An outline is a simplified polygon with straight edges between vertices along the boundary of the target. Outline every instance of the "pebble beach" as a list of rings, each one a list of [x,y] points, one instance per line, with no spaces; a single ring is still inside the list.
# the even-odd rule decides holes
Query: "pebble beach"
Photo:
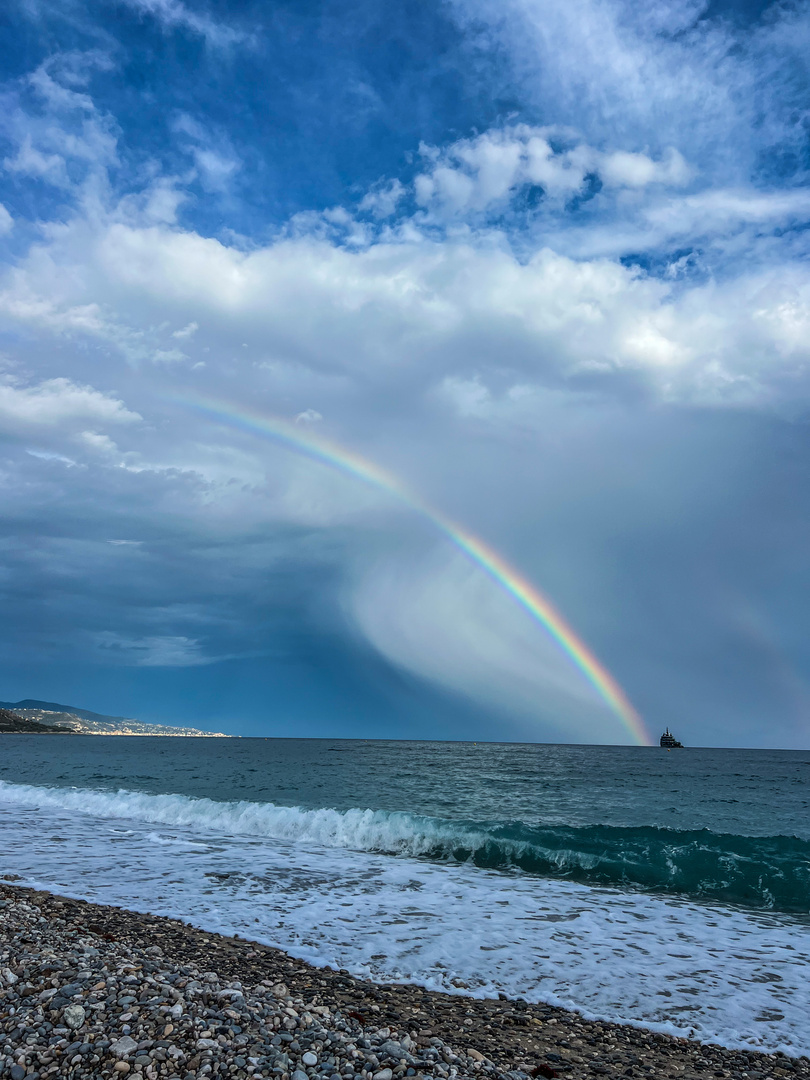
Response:
[[[280,1080],[390,1080],[406,1077],[525,1079],[532,1077],[727,1077],[744,1080],[810,1077],[809,1058],[731,1050],[616,1024],[587,1020],[575,1013],[502,997],[496,1000],[437,993],[414,985],[378,984],[356,979],[347,972],[314,967],[267,946],[208,933],[174,920],[61,897],[4,882],[0,882],[0,1077],[33,1080],[53,1076],[116,1078],[140,1073],[149,1080],[200,1080],[211,1077],[274,1077]]]

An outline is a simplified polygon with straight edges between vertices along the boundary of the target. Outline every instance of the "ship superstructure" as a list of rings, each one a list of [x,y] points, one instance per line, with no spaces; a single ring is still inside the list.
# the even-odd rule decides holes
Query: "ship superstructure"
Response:
[[[660,738],[660,746],[667,749],[678,748],[683,748],[683,744],[674,737],[667,726],[667,728]]]

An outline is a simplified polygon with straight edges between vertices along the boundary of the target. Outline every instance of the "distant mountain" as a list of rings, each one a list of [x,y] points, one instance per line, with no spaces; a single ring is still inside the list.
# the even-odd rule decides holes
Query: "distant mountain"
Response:
[[[7,721],[8,727],[0,722],[0,733],[11,732],[70,733],[100,735],[148,735],[182,737],[223,737],[222,733],[205,731],[193,728],[146,723],[129,718],[99,714],[72,706],[32,699],[24,699],[18,702],[0,702],[0,713],[15,719]]]
[[[46,725],[24,717],[5,708],[0,707],[0,734],[12,733],[59,734],[70,734],[69,728],[53,725]]]
[[[17,702],[6,702],[0,701],[0,708],[18,711],[22,709],[67,714],[91,721],[123,721],[128,718],[100,714],[71,706],[32,699],[24,699]]]

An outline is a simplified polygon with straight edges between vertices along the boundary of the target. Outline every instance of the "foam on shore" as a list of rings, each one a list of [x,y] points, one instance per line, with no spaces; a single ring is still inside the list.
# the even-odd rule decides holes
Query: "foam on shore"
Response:
[[[0,801],[0,838],[6,870],[19,874],[25,883],[75,896],[178,917],[210,930],[241,935],[270,944],[317,965],[329,965],[384,982],[398,980],[477,997],[508,995],[578,1010],[583,1016],[633,1024],[730,1046],[776,1050],[795,1055],[808,1052],[810,936],[805,922],[793,916],[695,902],[682,898],[483,869],[470,862],[436,862],[415,858],[413,848],[396,858],[359,847],[362,838],[370,845],[399,834],[412,843],[414,817],[366,812],[304,811],[258,804],[220,804],[178,797],[46,789],[4,784]]]
[[[746,836],[648,826],[530,826],[520,821],[504,822],[455,821],[405,812],[365,809],[304,808],[243,800],[227,802],[175,794],[46,787],[0,782],[0,805],[18,805],[82,812],[106,820],[131,820],[229,835],[319,844],[328,847],[472,864],[480,868],[521,872],[588,883],[637,887],[726,902],[749,907],[808,914],[810,910],[810,841],[794,836]]]

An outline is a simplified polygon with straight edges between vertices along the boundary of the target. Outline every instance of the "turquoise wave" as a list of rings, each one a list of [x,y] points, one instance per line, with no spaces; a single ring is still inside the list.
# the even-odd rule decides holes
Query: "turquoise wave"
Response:
[[[714,833],[708,830],[684,831],[655,827],[570,826],[532,827],[518,821],[498,824],[465,823],[456,843],[437,843],[432,851],[422,853],[434,858],[470,861],[479,867],[496,870],[519,870],[530,874],[564,878],[584,883],[630,887],[674,893],[751,907],[797,913],[810,913],[810,842],[793,836],[745,836]],[[471,843],[463,843],[464,831],[469,831]]]
[[[751,836],[649,826],[634,827],[527,824],[521,821],[461,821],[411,813],[358,808],[343,810],[326,807],[310,808],[244,800],[232,802],[170,794],[18,785],[0,781],[0,806],[22,806],[92,815],[98,818],[125,819],[227,835],[246,835],[440,861],[459,861],[493,871],[518,872],[591,884],[665,892],[748,907],[810,915],[810,841],[793,836]]]

